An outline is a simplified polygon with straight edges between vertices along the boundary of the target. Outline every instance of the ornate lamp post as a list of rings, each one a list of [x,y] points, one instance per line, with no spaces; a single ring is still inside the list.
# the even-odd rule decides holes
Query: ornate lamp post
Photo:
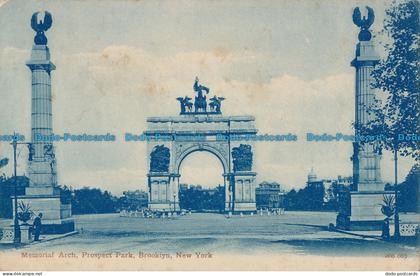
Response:
[[[395,180],[394,183],[395,195],[394,193],[395,198],[394,205],[395,203],[394,223],[394,239],[399,241],[400,237],[400,223],[398,205],[398,172],[397,168],[398,148],[397,143],[399,142],[395,142],[394,157],[394,176]]]
[[[13,140],[11,144],[13,147],[14,168],[14,239],[13,241],[15,245],[17,245],[21,243],[21,231],[18,218],[18,210],[17,212],[18,207],[17,198],[17,167],[16,156],[17,142],[17,138],[16,133],[14,133]]]
[[[14,244],[20,244],[21,242],[21,231],[19,222],[18,217],[18,212],[17,191],[17,158],[16,153],[18,144],[23,144],[28,145],[29,153],[29,161],[33,160],[32,159],[33,153],[33,144],[24,142],[17,142],[18,137],[16,133],[14,131],[13,140],[11,144],[13,148],[14,168],[14,222]]]
[[[233,210],[232,195],[232,190],[229,190],[229,211],[232,212]]]

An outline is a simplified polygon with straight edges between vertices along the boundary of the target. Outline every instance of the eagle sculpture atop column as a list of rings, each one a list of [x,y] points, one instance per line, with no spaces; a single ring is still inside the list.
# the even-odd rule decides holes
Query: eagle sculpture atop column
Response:
[[[362,18],[360,10],[358,7],[354,9],[353,14],[353,21],[355,25],[361,28],[361,30],[358,36],[359,41],[370,41],[372,36],[369,30],[370,27],[373,23],[375,18],[373,9],[367,6],[365,7],[368,11],[367,19],[364,15]]]
[[[31,26],[33,30],[37,33],[35,37],[34,38],[34,43],[37,45],[46,45],[48,41],[44,33],[46,31],[51,27],[52,23],[52,16],[49,12],[45,11],[44,19],[38,21],[38,18],[39,12],[35,12],[32,16],[31,21]]]

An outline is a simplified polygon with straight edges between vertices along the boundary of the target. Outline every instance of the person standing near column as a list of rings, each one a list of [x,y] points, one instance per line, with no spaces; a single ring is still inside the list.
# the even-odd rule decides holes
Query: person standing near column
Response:
[[[33,223],[34,233],[34,241],[39,241],[39,237],[41,232],[42,224],[42,213],[39,213],[37,217],[35,218]]]

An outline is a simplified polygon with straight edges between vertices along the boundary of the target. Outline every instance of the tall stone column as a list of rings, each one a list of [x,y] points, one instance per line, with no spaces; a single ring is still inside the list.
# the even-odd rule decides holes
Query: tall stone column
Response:
[[[31,136],[32,148],[31,157],[28,162],[28,173],[30,180],[30,188],[33,188],[36,193],[51,193],[52,189],[57,184],[55,156],[52,142],[37,141],[37,137],[44,136],[49,136],[53,134],[52,129],[52,108],[51,85],[51,71],[55,69],[55,65],[50,60],[49,48],[45,45],[34,45],[32,49],[31,59],[26,64],[32,72],[32,79]]]
[[[349,197],[343,196],[349,204],[342,202],[337,219],[337,227],[356,230],[379,230],[381,229],[384,216],[381,211],[381,205],[384,196],[387,192],[384,191],[384,184],[381,179],[380,168],[380,163],[381,155],[375,149],[375,142],[369,143],[360,143],[361,133],[361,127],[366,125],[374,119],[374,114],[370,113],[369,109],[374,103],[376,90],[371,87],[372,82],[372,78],[371,74],[375,64],[379,62],[379,58],[375,50],[374,43],[369,29],[374,20],[374,14],[373,9],[367,7],[368,15],[362,17],[359,8],[354,9],[353,20],[356,25],[361,28],[360,32],[358,36],[359,41],[356,47],[356,52],[355,59],[351,62],[351,66],[355,67],[356,71],[355,94],[355,130],[356,140],[353,144],[353,154],[352,158],[353,166],[353,181],[352,190]]]
[[[355,132],[356,137],[361,137],[360,127],[367,124],[374,119],[373,114],[369,114],[368,110],[374,103],[376,90],[371,87],[371,73],[375,64],[379,62],[379,58],[376,54],[373,41],[359,41],[356,47],[356,56],[351,64],[356,70],[355,97],[355,121],[356,125]],[[384,185],[381,180],[380,167],[380,163],[381,155],[374,150],[375,143],[362,145],[358,140],[353,143],[354,154],[352,158],[353,164],[353,170],[354,188],[358,191],[379,191],[384,190]]]
[[[26,64],[31,71],[32,76],[31,97],[32,101],[31,106],[31,142],[29,145],[28,174],[30,182],[25,191],[25,195],[19,197],[19,201],[29,205],[31,209],[36,215],[42,212],[43,233],[66,233],[74,230],[74,222],[71,216],[71,205],[69,199],[62,198],[60,194],[60,190],[57,186],[57,176],[56,161],[53,143],[49,141],[39,140],[40,136],[47,137],[53,134],[52,118],[51,72],[55,69],[55,65],[50,61],[50,54],[46,38],[44,32],[51,27],[52,21],[51,13],[45,12],[44,20],[39,20],[37,12],[32,16],[31,25],[36,32],[31,54],[31,58]]]

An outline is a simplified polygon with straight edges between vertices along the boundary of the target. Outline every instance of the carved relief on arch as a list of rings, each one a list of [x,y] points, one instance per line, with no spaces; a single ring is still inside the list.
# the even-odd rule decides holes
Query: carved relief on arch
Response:
[[[251,145],[244,144],[240,144],[240,146],[239,147],[235,147],[232,149],[233,169],[235,172],[240,171],[250,171],[252,170],[253,158],[253,154]]]
[[[169,148],[168,148],[163,145],[159,145],[155,146],[150,154],[150,172],[169,172],[170,155],[170,151]]]

